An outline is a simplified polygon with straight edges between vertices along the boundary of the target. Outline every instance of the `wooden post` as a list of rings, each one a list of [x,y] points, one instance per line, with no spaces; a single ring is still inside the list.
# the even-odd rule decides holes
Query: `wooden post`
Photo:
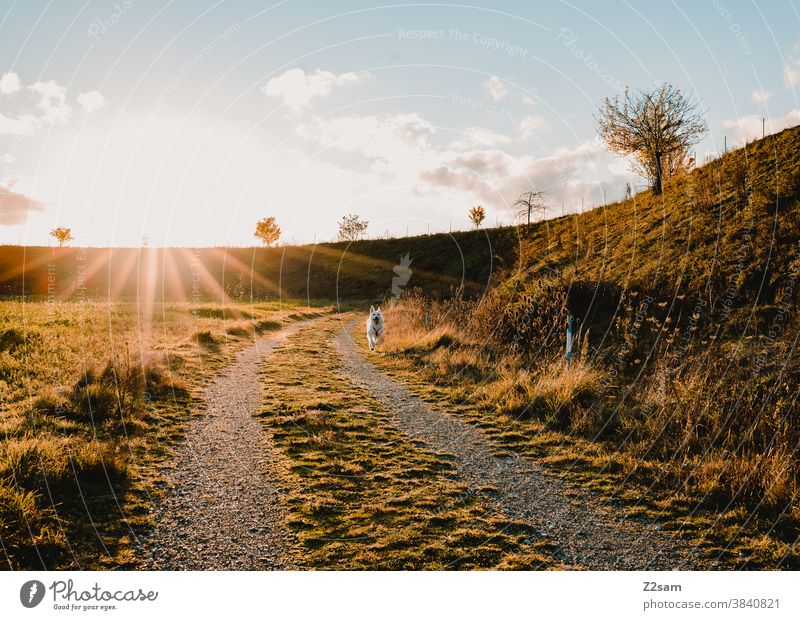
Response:
[[[571,363],[573,341],[573,320],[571,314],[567,314],[567,332],[566,349],[567,367],[569,370]]]

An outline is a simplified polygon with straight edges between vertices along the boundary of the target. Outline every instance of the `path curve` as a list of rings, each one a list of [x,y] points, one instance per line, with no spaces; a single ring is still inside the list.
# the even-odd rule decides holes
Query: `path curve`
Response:
[[[285,526],[286,518],[277,477],[271,469],[272,442],[256,417],[262,406],[262,389],[258,373],[259,365],[277,345],[311,321],[303,321],[290,325],[279,332],[257,340],[238,355],[236,361],[207,388],[205,395],[206,408],[204,414],[189,423],[184,440],[177,450],[173,472],[169,473],[169,489],[157,509],[154,532],[144,541],[145,568],[161,570],[280,570],[298,568],[290,552],[294,542]]]
[[[497,490],[492,501],[498,509],[509,517],[523,521],[534,527],[543,537],[555,543],[563,560],[568,564],[593,570],[636,570],[707,569],[713,567],[685,542],[651,524],[626,518],[600,502],[591,492],[547,474],[544,469],[531,460],[499,449],[477,428],[428,405],[400,382],[384,374],[367,359],[352,339],[352,321],[342,329],[334,341],[345,369],[353,381],[367,389],[392,414],[394,423],[404,433],[424,442],[435,451],[453,455],[459,477],[474,491],[490,485]]]

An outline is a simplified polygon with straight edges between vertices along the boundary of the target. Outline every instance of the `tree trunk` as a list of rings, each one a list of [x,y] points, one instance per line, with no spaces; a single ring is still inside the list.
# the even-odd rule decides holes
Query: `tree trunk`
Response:
[[[653,191],[654,195],[660,195],[662,192],[662,154],[660,151],[656,151],[655,154],[656,177],[654,180],[654,184]]]

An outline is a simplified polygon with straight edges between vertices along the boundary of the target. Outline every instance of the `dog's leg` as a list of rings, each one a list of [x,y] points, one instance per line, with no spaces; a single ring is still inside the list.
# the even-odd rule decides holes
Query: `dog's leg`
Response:
[[[367,335],[370,351],[374,351],[375,342],[374,341],[371,333],[369,331]]]

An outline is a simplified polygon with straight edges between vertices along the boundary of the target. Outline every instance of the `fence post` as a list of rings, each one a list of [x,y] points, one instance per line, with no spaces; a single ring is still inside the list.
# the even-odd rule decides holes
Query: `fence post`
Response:
[[[566,350],[567,366],[569,370],[571,363],[573,340],[573,320],[571,314],[567,314],[567,329]]]

